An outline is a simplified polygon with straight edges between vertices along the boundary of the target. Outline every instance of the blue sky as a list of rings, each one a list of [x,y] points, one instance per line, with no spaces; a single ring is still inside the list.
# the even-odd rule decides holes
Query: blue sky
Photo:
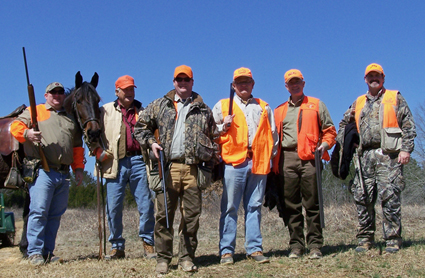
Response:
[[[80,71],[88,82],[95,71],[100,75],[98,89],[103,104],[114,100],[114,82],[120,76],[127,74],[133,76],[137,85],[136,96],[145,106],[171,89],[174,67],[183,64],[191,66],[194,72],[194,90],[202,95],[206,103],[211,107],[220,99],[228,97],[233,71],[242,66],[251,68],[256,83],[252,94],[265,100],[274,108],[290,97],[284,86],[283,76],[286,70],[296,68],[301,70],[306,80],[305,94],[317,97],[325,102],[337,127],[344,112],[357,96],[366,92],[367,88],[363,78],[365,67],[372,62],[382,64],[386,75],[385,87],[400,90],[414,112],[425,100],[422,84],[425,68],[425,1],[319,1],[222,1],[107,1],[22,1],[2,1],[0,23],[0,84],[2,84],[0,110],[5,115],[21,104],[28,104],[22,46],[26,48],[30,79],[35,89],[37,103],[44,103],[44,90],[50,82],[59,81],[66,87],[73,87],[76,72]],[[87,171],[93,169],[94,159],[88,158]]]

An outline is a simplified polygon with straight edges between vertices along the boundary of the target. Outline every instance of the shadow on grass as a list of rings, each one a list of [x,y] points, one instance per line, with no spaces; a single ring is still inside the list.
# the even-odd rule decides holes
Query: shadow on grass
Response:
[[[337,245],[325,245],[321,250],[324,256],[330,256],[334,254],[349,252],[351,250],[355,249],[356,245],[354,244],[339,244]],[[213,254],[208,255],[203,255],[195,257],[195,263],[199,266],[206,267],[220,264],[220,256]],[[270,257],[288,257],[291,249],[286,249],[284,250],[274,250],[264,253],[265,256]],[[425,238],[420,240],[407,240],[403,241],[402,248],[406,249],[415,246],[419,245],[425,247]],[[99,260],[99,255],[95,253],[92,253],[87,255],[81,255],[73,259],[68,260],[64,260],[64,262],[78,261],[89,260]],[[245,253],[236,253],[233,257],[235,262],[242,261],[247,259]],[[385,247],[385,241],[379,241],[375,243],[375,248],[381,250],[381,254]],[[177,269],[177,266],[170,265],[170,269]]]

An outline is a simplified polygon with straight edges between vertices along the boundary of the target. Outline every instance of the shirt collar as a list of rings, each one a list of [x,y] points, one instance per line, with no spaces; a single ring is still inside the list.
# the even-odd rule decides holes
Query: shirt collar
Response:
[[[176,94],[175,93],[174,100],[176,102],[186,103],[188,101],[192,102],[192,97],[193,93],[191,96],[184,100],[181,98]]]
[[[304,95],[295,103],[292,101],[291,96],[289,97],[288,102],[291,106],[300,106],[304,99],[305,95]]]

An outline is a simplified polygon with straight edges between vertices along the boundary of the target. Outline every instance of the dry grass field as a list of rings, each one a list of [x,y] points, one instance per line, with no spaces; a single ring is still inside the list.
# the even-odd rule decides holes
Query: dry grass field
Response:
[[[425,206],[402,206],[404,246],[398,254],[386,254],[383,250],[381,223],[381,213],[378,207],[378,228],[376,239],[379,240],[377,248],[363,254],[357,254],[353,249],[355,245],[356,214],[353,204],[325,208],[326,224],[325,235],[324,259],[311,261],[307,257],[297,260],[288,260],[288,232],[275,210],[270,212],[263,208],[263,245],[265,254],[271,257],[270,264],[259,265],[246,259],[243,246],[243,215],[239,219],[237,249],[234,265],[226,266],[219,265],[218,248],[219,235],[218,230],[219,209],[217,201],[209,204],[208,209],[204,209],[201,221],[196,263],[200,271],[190,276],[197,277],[425,277]],[[63,259],[62,263],[50,264],[38,267],[31,266],[27,260],[21,259],[18,247],[4,248],[0,249],[0,277],[155,277],[155,262],[143,259],[142,245],[137,236],[137,209],[126,209],[124,218],[127,259],[116,261],[98,260],[97,215],[96,210],[69,209],[62,218],[55,254]],[[164,277],[187,277],[189,276],[176,268],[177,258],[173,258],[171,272]],[[15,243],[19,241],[22,224],[21,211],[14,209],[18,230]],[[174,227],[177,232],[178,221],[175,221]],[[173,250],[177,251],[177,241]]]

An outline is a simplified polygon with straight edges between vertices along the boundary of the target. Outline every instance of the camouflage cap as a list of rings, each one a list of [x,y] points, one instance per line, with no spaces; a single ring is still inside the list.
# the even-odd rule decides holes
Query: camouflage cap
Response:
[[[46,88],[46,93],[50,92],[51,91],[56,88],[60,88],[64,89],[64,87],[61,83],[57,82],[53,82],[49,84]]]

